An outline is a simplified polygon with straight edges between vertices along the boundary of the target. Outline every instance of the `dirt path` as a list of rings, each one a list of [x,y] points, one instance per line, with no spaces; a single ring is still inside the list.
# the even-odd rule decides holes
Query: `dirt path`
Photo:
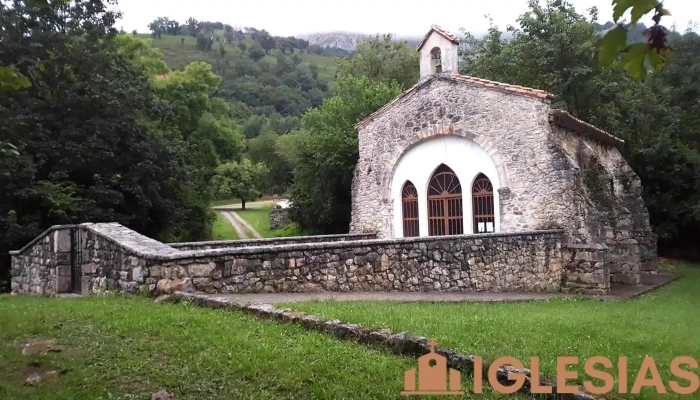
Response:
[[[249,237],[247,233],[243,227],[239,222],[240,216],[239,216],[233,212],[223,211],[222,215],[228,220],[235,230],[240,240],[241,239],[248,239]]]
[[[254,238],[262,238],[262,236],[256,231],[252,225],[251,225],[235,212],[230,212],[231,216],[237,219],[238,223],[242,225],[252,234]]]

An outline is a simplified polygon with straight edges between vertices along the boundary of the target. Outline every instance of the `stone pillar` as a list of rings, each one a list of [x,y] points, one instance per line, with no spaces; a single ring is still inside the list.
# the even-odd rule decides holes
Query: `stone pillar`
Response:
[[[564,286],[571,291],[589,293],[593,294],[598,293],[604,293],[610,289],[610,270],[608,260],[608,254],[609,250],[607,246],[603,244],[566,244],[562,250],[565,272],[565,279]]]
[[[55,293],[67,293],[71,292],[72,288],[71,259],[71,248],[72,244],[71,237],[71,229],[61,229],[53,232],[52,261],[55,277]]]

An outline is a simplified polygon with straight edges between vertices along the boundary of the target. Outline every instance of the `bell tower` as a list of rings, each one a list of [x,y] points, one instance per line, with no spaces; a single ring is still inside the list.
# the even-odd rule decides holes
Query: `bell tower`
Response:
[[[458,47],[459,43],[455,35],[443,29],[436,25],[433,25],[416,50],[420,53],[420,82],[423,82],[434,75],[442,73],[458,73]]]

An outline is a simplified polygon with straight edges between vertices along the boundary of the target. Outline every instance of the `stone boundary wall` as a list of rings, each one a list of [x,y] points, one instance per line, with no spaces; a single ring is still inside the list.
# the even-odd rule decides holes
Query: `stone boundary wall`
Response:
[[[292,221],[290,215],[290,208],[271,208],[269,215],[269,223],[271,229],[276,229],[280,227],[291,223]]]
[[[80,247],[77,251],[82,272],[80,285],[83,293],[115,290],[127,293],[149,292],[200,291],[210,293],[299,292],[328,291],[560,291],[563,269],[562,258],[562,231],[556,230],[513,233],[389,239],[348,240],[182,251],[139,234],[118,224],[84,224],[75,226]],[[66,288],[57,288],[57,259],[65,259],[46,235],[13,253],[12,286],[14,292],[59,293]],[[65,227],[51,228],[64,235],[71,231]]]
[[[168,245],[179,250],[200,250],[230,248],[237,248],[259,246],[268,246],[305,243],[332,242],[345,241],[368,240],[376,238],[376,234],[339,234],[335,235],[327,235],[307,236],[289,237],[241,240],[213,241],[193,242],[171,243]]]

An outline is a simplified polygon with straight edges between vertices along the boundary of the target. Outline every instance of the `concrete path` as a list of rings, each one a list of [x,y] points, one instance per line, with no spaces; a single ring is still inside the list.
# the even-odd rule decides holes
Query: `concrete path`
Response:
[[[290,303],[316,301],[386,301],[407,302],[474,303],[528,302],[568,298],[585,298],[603,301],[617,302],[629,300],[670,283],[679,278],[676,274],[661,272],[656,274],[643,274],[642,285],[613,285],[608,293],[603,295],[592,295],[557,293],[515,292],[493,293],[487,292],[346,292],[294,293],[262,293],[240,294],[222,294],[202,295],[210,298],[225,299],[230,302],[243,305],[250,304],[265,304]]]
[[[239,239],[248,239],[249,237],[242,225],[238,222],[240,217],[233,212],[225,211],[221,211],[222,215],[228,220],[233,227],[237,233]]]
[[[243,226],[252,234],[254,238],[262,238],[262,236],[255,230],[253,226],[243,219],[240,215],[235,212],[230,212],[228,213],[237,220],[239,224]]]

